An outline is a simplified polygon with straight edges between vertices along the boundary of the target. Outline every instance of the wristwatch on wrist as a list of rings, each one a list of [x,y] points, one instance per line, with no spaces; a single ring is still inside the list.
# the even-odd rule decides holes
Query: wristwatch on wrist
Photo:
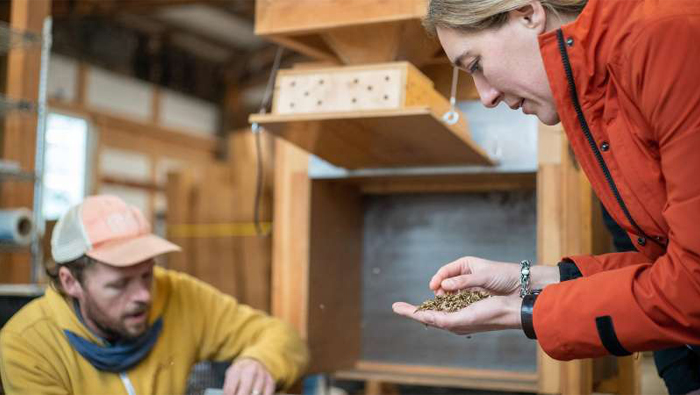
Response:
[[[521,322],[522,328],[526,336],[531,339],[537,339],[537,337],[534,328],[533,315],[534,305],[539,294],[540,293],[532,293],[526,295],[523,299],[521,307]]]

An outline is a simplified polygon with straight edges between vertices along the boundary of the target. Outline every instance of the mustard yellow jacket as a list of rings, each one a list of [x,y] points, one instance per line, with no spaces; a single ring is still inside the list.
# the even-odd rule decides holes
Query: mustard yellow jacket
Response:
[[[157,268],[154,274],[154,300],[149,319],[152,324],[159,316],[163,316],[163,328],[156,344],[148,356],[137,365],[125,373],[126,379],[115,373],[103,372],[96,369],[71,347],[63,331],[67,329],[94,342],[99,341],[77,318],[68,300],[52,289],[48,289],[45,295],[27,305],[14,316],[0,332],[0,370],[5,391],[9,394],[126,394],[129,381],[137,394],[181,394],[185,392],[187,378],[193,365],[200,361],[229,361],[236,358],[251,357],[263,363],[281,387],[289,386],[300,377],[308,361],[308,349],[291,327],[279,320],[242,304],[204,283],[184,274]]]

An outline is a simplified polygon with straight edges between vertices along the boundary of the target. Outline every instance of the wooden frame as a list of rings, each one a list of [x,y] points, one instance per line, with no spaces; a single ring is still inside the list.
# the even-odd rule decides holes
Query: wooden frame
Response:
[[[440,368],[428,366],[416,367],[390,363],[379,363],[360,359],[361,320],[360,299],[362,232],[362,193],[446,192],[469,191],[499,190],[535,189],[535,173],[500,175],[493,177],[495,182],[484,184],[489,177],[483,174],[396,176],[390,176],[334,180],[310,179],[308,175],[308,154],[287,142],[277,139],[277,164],[275,183],[274,223],[273,262],[273,314],[293,324],[309,342],[312,356],[310,372],[332,372],[337,378],[407,383],[499,390],[534,392],[538,390],[538,374],[470,369]],[[342,336],[328,336],[334,333],[342,333]]]
[[[539,169],[535,179],[534,173],[510,174],[473,174],[401,177],[383,176],[362,177],[330,181],[308,178],[308,154],[283,140],[277,140],[274,217],[280,219],[274,222],[273,267],[273,314],[291,322],[310,343],[312,354],[311,372],[333,373],[335,378],[421,385],[451,386],[479,389],[548,393],[591,393],[594,389],[624,393],[639,387],[639,370],[631,357],[619,359],[606,374],[593,366],[601,364],[610,365],[608,359],[565,362],[554,361],[540,350],[537,357],[537,374],[407,365],[360,360],[359,349],[361,328],[357,321],[360,312],[352,301],[360,297],[358,288],[347,285],[358,280],[361,258],[355,250],[360,248],[361,230],[356,220],[361,215],[357,201],[363,193],[376,194],[435,192],[511,190],[537,188],[538,202],[538,260],[546,264],[556,264],[563,255],[600,252],[609,244],[595,236],[602,223],[590,186],[573,158],[561,127],[544,127],[540,129]],[[342,331],[343,335],[334,341],[323,334]],[[318,229],[326,229],[325,233],[316,233]]]
[[[436,40],[428,38],[420,24],[427,8],[427,0],[404,0],[400,1],[384,0],[345,0],[341,5],[333,1],[303,0],[256,0],[256,10],[255,33],[318,60],[327,61],[341,61],[346,64],[362,64],[391,61],[399,59],[408,60],[418,66],[433,62],[441,51]],[[366,33],[370,29],[373,33],[372,40],[367,40]]]

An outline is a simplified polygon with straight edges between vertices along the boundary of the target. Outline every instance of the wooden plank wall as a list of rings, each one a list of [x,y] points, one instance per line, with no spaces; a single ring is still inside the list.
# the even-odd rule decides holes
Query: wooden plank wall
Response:
[[[205,165],[198,180],[188,170],[169,174],[166,191],[168,204],[168,233],[172,241],[183,247],[183,253],[173,255],[168,262],[168,267],[191,274],[213,285],[222,291],[235,297],[241,302],[266,311],[270,311],[270,297],[272,240],[268,230],[272,217],[272,169],[274,165],[273,139],[265,134],[261,139],[264,158],[265,185],[262,192],[260,220],[268,234],[257,235],[253,225],[256,178],[256,158],[255,136],[248,130],[231,134],[228,143],[229,157],[227,163]]]
[[[30,115],[10,115],[3,120],[2,140],[0,158],[17,161],[25,171],[33,171],[36,145],[36,133],[37,117]],[[7,63],[7,75],[1,77],[6,79],[5,92],[9,97],[35,101],[38,97],[38,91],[41,54],[40,46],[36,46],[31,49],[16,49],[9,52]],[[41,33],[45,17],[50,14],[50,0],[13,0],[10,5],[10,26],[16,29]],[[0,283],[27,283],[30,279],[30,256],[29,252],[7,254],[0,252]],[[3,181],[0,187],[0,206],[4,208],[26,207],[31,209],[33,201],[33,184],[25,181],[21,182]]]

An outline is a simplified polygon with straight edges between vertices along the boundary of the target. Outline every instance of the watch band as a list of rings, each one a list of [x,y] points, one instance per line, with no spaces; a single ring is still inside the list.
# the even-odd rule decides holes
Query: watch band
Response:
[[[537,339],[537,337],[534,329],[533,316],[534,306],[539,293],[531,293],[524,296],[522,301],[521,314],[521,320],[522,328],[526,336],[531,339]]]

